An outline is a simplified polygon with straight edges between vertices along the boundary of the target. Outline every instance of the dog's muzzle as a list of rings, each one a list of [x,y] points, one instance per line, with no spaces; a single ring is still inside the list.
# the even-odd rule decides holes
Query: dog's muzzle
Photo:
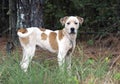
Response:
[[[75,34],[75,28],[71,28],[70,30],[70,34]]]

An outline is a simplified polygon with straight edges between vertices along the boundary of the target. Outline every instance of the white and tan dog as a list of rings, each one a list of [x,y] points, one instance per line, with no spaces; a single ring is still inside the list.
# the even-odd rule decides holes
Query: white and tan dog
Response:
[[[71,17],[66,16],[66,17],[60,19],[60,22],[63,23],[61,24],[66,26],[61,30],[52,31],[52,30],[40,28],[35,27],[25,28],[27,29],[23,28],[20,28],[17,33],[19,37],[20,42],[23,49],[23,56],[22,60],[20,64],[21,64],[21,67],[26,73],[29,63],[34,55],[35,53],[36,45],[40,46],[42,48],[58,54],[57,59],[58,57],[58,62],[59,66],[62,66],[65,62],[65,60],[67,64],[67,68],[70,69],[71,65],[71,55],[76,45],[76,41],[77,33],[79,27],[79,23],[82,24],[83,22],[83,18],[76,16],[69,16]]]

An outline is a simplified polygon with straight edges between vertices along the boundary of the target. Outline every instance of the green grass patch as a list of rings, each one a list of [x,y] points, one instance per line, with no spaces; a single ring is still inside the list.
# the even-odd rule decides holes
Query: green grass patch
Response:
[[[1,63],[0,66],[0,84],[104,84],[104,82],[110,78],[113,79],[112,83],[113,81],[114,83],[114,79],[116,80],[120,80],[120,74],[116,72],[115,72],[112,74],[108,75],[109,70],[108,63],[106,60],[100,60],[96,61],[92,59],[90,59],[84,60],[85,56],[82,54],[77,55],[77,57],[75,56],[72,57],[72,64],[71,75],[68,74],[67,71],[59,69],[57,62],[51,61],[46,60],[41,63],[39,62],[33,61],[31,62],[27,72],[26,73],[22,71],[19,64],[20,62],[19,54],[15,53],[10,56],[2,56],[2,53],[0,56]],[[78,51],[83,53],[79,48]],[[49,65],[53,63],[53,65]],[[108,77],[108,79],[105,78]],[[55,63],[57,64],[54,64]]]

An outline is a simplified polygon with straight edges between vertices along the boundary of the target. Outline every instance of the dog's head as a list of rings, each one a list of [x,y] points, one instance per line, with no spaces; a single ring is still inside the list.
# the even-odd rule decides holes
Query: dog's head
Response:
[[[83,19],[83,18],[76,16],[66,16],[62,18],[61,17],[60,22],[63,24],[61,25],[65,25],[65,30],[70,34],[76,34],[79,27],[79,24],[82,24],[84,20]]]

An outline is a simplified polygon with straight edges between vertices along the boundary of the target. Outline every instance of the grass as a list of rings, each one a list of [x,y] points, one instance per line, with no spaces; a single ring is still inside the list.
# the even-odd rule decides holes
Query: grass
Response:
[[[120,82],[120,73],[117,69],[109,70],[108,63],[109,63],[107,59],[102,60],[98,60],[96,61],[92,59],[83,60],[85,59],[85,57],[81,49],[79,48],[78,47],[78,52],[77,56],[73,56],[72,63],[71,75],[70,75],[65,71],[61,71],[58,66],[57,63],[58,62],[50,61],[44,61],[41,63],[35,61],[31,62],[27,73],[23,72],[20,68],[19,62],[20,62],[19,54],[17,53],[15,53],[10,56],[5,56],[3,57],[1,53],[0,58],[1,62],[0,67],[0,84],[119,84]]]

